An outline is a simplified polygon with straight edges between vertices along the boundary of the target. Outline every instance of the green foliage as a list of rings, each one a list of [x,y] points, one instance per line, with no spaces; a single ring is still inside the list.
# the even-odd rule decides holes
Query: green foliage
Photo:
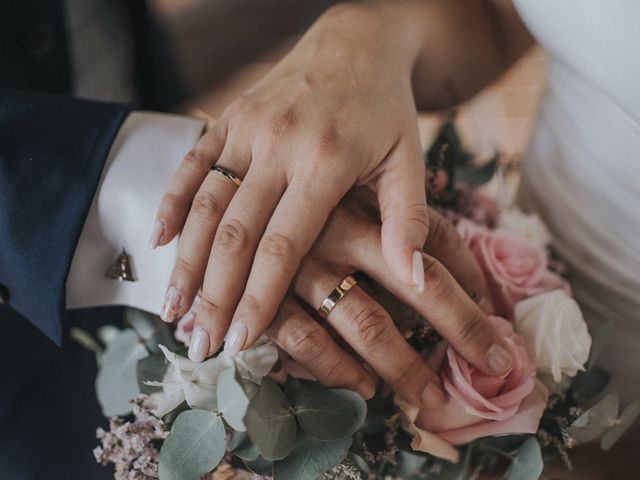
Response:
[[[176,418],[169,435],[162,445],[160,456],[160,480],[196,480],[216,467],[224,456],[225,450],[225,429],[222,420],[215,413],[204,410],[189,410],[182,413]]]
[[[361,428],[365,420],[367,409],[366,403],[361,396],[354,392],[342,389],[329,390],[316,383],[306,383],[298,391],[294,399],[294,405],[295,415],[301,427],[310,435],[321,440],[336,440],[350,437]]]
[[[217,396],[218,410],[227,422],[234,430],[242,432],[246,430],[243,420],[248,408],[250,401],[242,385],[242,381],[239,376],[234,366],[232,366],[222,371],[219,375],[217,381]]]
[[[96,380],[96,392],[103,414],[107,417],[128,415],[132,411],[130,401],[140,393],[137,378],[137,362],[148,355],[148,351],[140,341],[134,330],[128,329],[122,331],[108,344],[102,357],[100,368]]]
[[[161,344],[166,346],[174,352],[177,346],[169,326],[156,315],[137,309],[127,307],[124,311],[124,322],[133,328],[150,352],[159,352],[158,345]]]
[[[339,464],[346,456],[352,442],[352,438],[343,438],[338,440],[322,441],[300,432],[294,449],[287,457],[282,460],[274,462],[273,466],[274,480],[315,480],[333,466]]]
[[[606,430],[614,426],[618,416],[619,408],[619,398],[617,393],[610,393],[576,419],[569,429],[571,436],[579,442],[584,443],[600,438]]]
[[[601,440],[601,448],[606,451],[610,449],[622,436],[635,422],[640,414],[640,401],[636,400],[628,405],[623,411],[620,416],[616,421],[613,427],[605,432]]]
[[[157,392],[162,391],[162,387],[150,386],[144,383],[149,381],[162,382],[165,373],[167,369],[168,364],[164,356],[161,352],[158,352],[138,360],[136,371],[137,379],[140,390],[143,394],[151,394]]]
[[[534,436],[525,441],[518,451],[510,467],[506,473],[504,479],[507,480],[537,480],[542,473],[544,466],[540,445]]]
[[[244,420],[245,425],[249,436],[264,458],[268,460],[277,460],[286,457],[292,450],[296,441],[296,424],[294,415],[287,400],[279,386],[271,379],[265,378],[257,393],[250,401]]]

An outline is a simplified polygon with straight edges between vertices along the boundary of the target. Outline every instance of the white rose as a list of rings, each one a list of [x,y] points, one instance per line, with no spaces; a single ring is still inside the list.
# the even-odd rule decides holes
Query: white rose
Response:
[[[542,247],[547,246],[551,240],[551,236],[545,225],[536,214],[526,214],[516,207],[513,207],[501,213],[498,221],[499,227],[513,232],[518,234]]]
[[[561,383],[562,373],[571,377],[575,376],[579,370],[583,370],[588,358],[592,340],[580,309],[575,300],[569,296],[562,290],[554,290],[518,302],[515,306],[515,329],[524,339],[527,350],[530,356],[535,362],[539,372],[550,373],[556,383]]]

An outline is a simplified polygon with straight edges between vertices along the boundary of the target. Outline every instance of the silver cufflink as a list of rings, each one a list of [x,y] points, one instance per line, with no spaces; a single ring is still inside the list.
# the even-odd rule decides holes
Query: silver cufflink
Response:
[[[123,249],[114,262],[105,273],[105,277],[119,281],[128,281],[133,282],[137,280],[133,277],[131,259],[127,252]]]

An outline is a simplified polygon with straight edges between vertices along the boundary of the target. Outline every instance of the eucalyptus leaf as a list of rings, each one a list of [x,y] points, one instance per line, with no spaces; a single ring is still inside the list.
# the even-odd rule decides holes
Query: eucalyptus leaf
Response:
[[[237,431],[246,431],[243,419],[246,413],[250,401],[242,385],[238,373],[233,365],[220,373],[217,380],[217,396],[218,410],[230,426]]]
[[[531,437],[521,446],[512,463],[505,475],[504,480],[535,480],[539,479],[542,473],[544,465],[540,445],[538,441],[535,437]]]
[[[243,420],[249,436],[264,458],[268,460],[278,460],[287,456],[292,450],[296,442],[296,422],[287,400],[280,388],[272,379],[265,378],[256,395],[251,399],[245,416]]]
[[[350,437],[363,426],[366,416],[367,408],[366,403],[360,395],[349,390],[339,389],[328,390],[316,383],[307,383],[300,388],[294,399],[294,408],[296,417],[302,428],[310,435],[321,440],[335,440]]]
[[[332,467],[340,463],[347,454],[353,438],[345,438],[329,441],[318,440],[300,431],[299,437],[293,450],[285,459],[273,463],[274,480],[315,480]]]
[[[571,387],[572,395],[576,402],[581,403],[590,401],[603,391],[609,382],[610,378],[609,374],[601,368],[597,367],[590,367],[587,371],[579,372],[573,381]]]
[[[149,395],[158,392],[162,391],[162,387],[152,386],[146,384],[143,382],[162,382],[164,376],[168,365],[164,355],[161,353],[155,353],[137,361],[137,378],[139,387],[142,393]]]
[[[86,331],[77,327],[72,327],[69,332],[69,336],[85,348],[95,353],[97,363],[99,364],[102,355],[104,351],[104,349],[96,340],[93,336]]]
[[[234,449],[233,447],[232,453],[242,460],[249,461],[254,461],[260,457],[260,453],[257,448],[253,444],[248,436],[243,432],[237,432],[243,434],[243,439]]]
[[[134,330],[128,329],[120,332],[107,346],[103,355],[96,380],[96,389],[97,397],[102,409],[103,414],[107,417],[128,415],[132,410],[130,401],[140,393],[137,378],[137,361],[149,355],[147,350]]]
[[[617,424],[605,432],[601,440],[601,448],[606,451],[610,449],[622,436],[635,422],[640,414],[640,401],[636,400],[628,405],[623,411],[616,423]]]
[[[606,430],[615,425],[618,416],[619,408],[619,396],[614,392],[609,394],[580,416],[574,422],[569,428],[570,435],[577,441],[581,443],[585,443],[596,439],[602,436]]]
[[[226,443],[224,424],[220,418],[215,413],[204,410],[189,410],[182,413],[176,418],[169,435],[161,447],[159,472],[160,480],[197,480],[217,466],[224,456]]]
[[[426,456],[404,450],[400,450],[398,457],[398,472],[402,478],[411,478],[420,473],[426,461]]]
[[[260,476],[271,477],[273,476],[273,462],[267,460],[259,456],[257,459],[250,461],[244,460],[243,462],[248,469],[252,472]]]
[[[158,344],[166,345],[170,350],[174,350],[177,346],[169,326],[157,316],[153,314],[139,309],[131,308],[124,309],[124,317],[125,323],[130,325],[138,334],[143,340],[146,346],[151,352],[155,352],[159,351]]]

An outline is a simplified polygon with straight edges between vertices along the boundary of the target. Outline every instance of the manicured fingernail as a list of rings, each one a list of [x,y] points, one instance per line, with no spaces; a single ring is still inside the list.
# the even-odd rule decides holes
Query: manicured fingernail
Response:
[[[492,344],[487,353],[487,364],[492,372],[497,375],[501,375],[507,372],[511,368],[512,362],[511,354],[503,347],[497,344]]]
[[[478,305],[483,311],[485,313],[489,315],[493,314],[494,312],[492,301],[488,297],[484,296],[478,301]]]
[[[210,341],[209,336],[206,330],[199,325],[195,330],[189,346],[188,355],[189,359],[200,364],[205,359],[209,350]]]
[[[373,397],[375,393],[375,386],[374,382],[370,379],[363,380],[357,385],[356,390],[365,400],[367,400]]]
[[[243,323],[238,321],[234,323],[229,331],[225,342],[225,346],[224,350],[228,355],[233,356],[239,352],[245,344],[247,337],[247,328]]]
[[[148,245],[150,249],[156,249],[161,241],[164,234],[165,229],[164,224],[160,219],[156,219],[154,225],[149,241]]]
[[[412,256],[412,279],[414,284],[417,292],[421,294],[424,290],[424,264],[422,254],[423,253],[419,251],[415,251]]]
[[[438,407],[442,405],[446,402],[446,398],[443,392],[436,384],[429,382],[423,391],[421,397],[424,408],[433,408]]]
[[[162,308],[161,312],[161,316],[162,320],[168,323],[172,322],[179,313],[180,305],[182,300],[182,296],[178,289],[172,286],[167,291],[165,298],[165,302]]]

